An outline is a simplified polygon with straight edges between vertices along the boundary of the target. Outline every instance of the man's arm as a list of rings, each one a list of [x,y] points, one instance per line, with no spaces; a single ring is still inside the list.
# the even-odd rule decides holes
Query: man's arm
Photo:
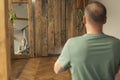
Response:
[[[54,70],[56,74],[57,74],[66,70],[70,68],[70,53],[68,48],[68,44],[70,44],[69,41],[70,40],[68,40],[63,48],[63,49],[59,57],[55,63],[54,66]]]
[[[57,60],[54,65],[54,72],[57,74],[64,71],[64,70],[61,65],[59,61]]]
[[[25,51],[29,49],[27,48],[26,48],[22,50],[21,49],[20,47],[19,50],[18,49],[17,54],[24,52]]]

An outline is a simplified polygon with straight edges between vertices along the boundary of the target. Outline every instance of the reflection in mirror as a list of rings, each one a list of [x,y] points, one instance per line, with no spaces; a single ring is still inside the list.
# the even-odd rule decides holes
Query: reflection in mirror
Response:
[[[29,44],[28,40],[29,42],[28,33],[28,25],[29,27],[28,22],[28,11],[27,4],[23,4],[19,3],[21,4],[14,4],[12,5],[14,13],[16,14],[17,18],[18,19],[13,22],[14,32],[14,54],[17,55],[28,54],[29,52]]]
[[[28,4],[18,3],[13,3],[12,5],[14,13],[16,13],[16,16],[19,18],[28,18]]]

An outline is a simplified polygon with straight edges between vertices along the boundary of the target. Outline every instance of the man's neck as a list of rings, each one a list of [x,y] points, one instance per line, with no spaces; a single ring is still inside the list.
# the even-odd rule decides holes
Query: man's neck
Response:
[[[93,25],[95,26],[89,25],[86,26],[87,34],[99,34],[103,33],[103,28],[101,24],[101,26],[97,26]]]
[[[87,34],[100,34],[104,32],[101,30],[87,30]]]

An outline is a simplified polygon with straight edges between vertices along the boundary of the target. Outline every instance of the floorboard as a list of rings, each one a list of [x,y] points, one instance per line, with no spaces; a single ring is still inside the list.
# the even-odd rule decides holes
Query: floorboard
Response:
[[[57,57],[44,57],[40,58],[36,58],[26,59],[14,60],[14,62],[12,64],[13,71],[12,74],[12,79],[15,80],[70,80],[70,72],[68,71],[64,71],[66,72],[61,73],[58,75],[55,74],[53,70],[54,64],[57,59]]]

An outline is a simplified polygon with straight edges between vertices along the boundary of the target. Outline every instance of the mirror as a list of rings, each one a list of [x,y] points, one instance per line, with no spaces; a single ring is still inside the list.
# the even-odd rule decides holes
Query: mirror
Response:
[[[29,35],[28,31],[29,33],[28,29],[29,25],[28,24],[28,4],[24,3],[13,3],[12,5],[13,11],[16,15],[17,17],[16,21],[15,19],[13,23],[14,33],[14,54],[17,55],[24,55],[29,54],[29,40],[28,33]]]

